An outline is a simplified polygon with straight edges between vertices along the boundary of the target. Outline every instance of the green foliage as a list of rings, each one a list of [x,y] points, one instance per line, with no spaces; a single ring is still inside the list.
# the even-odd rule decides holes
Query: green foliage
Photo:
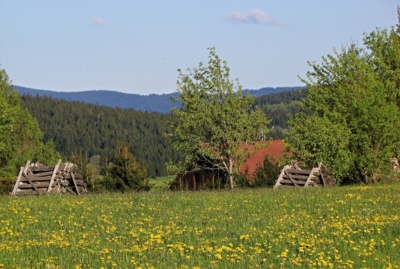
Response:
[[[24,164],[27,160],[36,161],[42,161],[45,165],[59,157],[51,143],[43,145],[42,140],[42,133],[36,120],[32,118],[28,110],[22,108],[20,104],[20,97],[18,93],[13,87],[4,69],[0,71],[0,176],[7,177],[15,177],[20,166]]]
[[[15,179],[11,177],[7,178],[0,177],[0,195],[3,195],[8,194],[12,191],[14,183],[15,183]]]
[[[183,164],[181,163],[174,163],[171,161],[169,161],[165,163],[166,170],[167,172],[167,176],[173,176],[178,174],[183,168],[182,169]]]
[[[400,134],[398,127],[400,123],[399,102],[399,84],[400,61],[399,38],[395,36],[394,31],[377,30],[365,37],[364,42],[367,48],[362,49],[353,44],[339,52],[322,58],[322,64],[309,63],[312,69],[303,81],[307,86],[307,98],[302,100],[303,112],[298,114],[291,122],[290,141],[296,149],[293,156],[308,165],[315,165],[319,162],[324,162],[334,174],[336,179],[348,182],[368,181],[372,180],[376,182],[383,178],[391,168],[390,159],[394,153],[395,145],[399,142]]]
[[[135,158],[126,145],[122,145],[118,147],[114,157],[114,163],[110,165],[109,169],[109,173],[105,180],[106,187],[108,190],[125,191],[131,190],[142,191],[147,191],[151,189],[152,185],[148,179],[147,171],[145,166],[138,163]]]
[[[252,110],[254,98],[242,95],[242,88],[237,80],[232,82],[229,77],[229,70],[225,61],[221,61],[213,48],[209,50],[209,60],[207,66],[200,62],[197,68],[187,70],[188,74],[184,74],[179,69],[178,84],[178,91],[182,94],[176,99],[182,102],[183,109],[173,109],[174,120],[171,124],[173,145],[191,160],[196,156],[208,156],[230,175],[230,185],[233,189],[233,173],[239,169],[246,156],[246,151],[243,147],[243,143],[252,144],[255,140],[260,139],[262,132],[266,133],[267,120],[263,112],[259,110]]]
[[[101,191],[103,186],[100,177],[100,169],[101,171],[100,162],[100,156],[98,155],[92,156],[90,159],[88,156],[84,156],[81,151],[78,153],[74,152],[71,157],[71,161],[77,165],[80,173],[83,177],[84,182],[87,184],[87,189],[91,192],[96,191],[94,192]]]

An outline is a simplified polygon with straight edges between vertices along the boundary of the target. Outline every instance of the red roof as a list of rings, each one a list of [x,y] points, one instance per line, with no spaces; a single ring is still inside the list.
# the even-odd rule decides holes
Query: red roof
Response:
[[[247,170],[249,175],[251,175],[255,172],[257,165],[263,165],[264,160],[266,155],[268,154],[271,158],[276,160],[277,163],[284,154],[284,140],[270,140],[268,141],[261,141],[256,143],[256,147],[262,145],[263,147],[250,156],[242,166],[241,165],[240,171],[241,173],[245,173],[247,168]]]

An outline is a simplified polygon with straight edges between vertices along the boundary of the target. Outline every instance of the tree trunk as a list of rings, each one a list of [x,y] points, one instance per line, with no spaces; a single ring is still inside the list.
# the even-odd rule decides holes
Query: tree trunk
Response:
[[[229,161],[229,178],[230,188],[233,189],[234,189],[233,174],[233,164],[231,158]]]

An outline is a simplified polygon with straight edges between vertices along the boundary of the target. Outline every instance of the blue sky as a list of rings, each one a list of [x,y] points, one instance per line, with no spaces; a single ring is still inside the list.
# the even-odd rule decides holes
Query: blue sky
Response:
[[[207,62],[208,48],[215,47],[217,54],[230,66],[232,79],[237,78],[245,89],[256,89],[264,87],[302,86],[298,76],[304,76],[308,69],[307,61],[319,61],[321,57],[353,41],[362,45],[363,34],[378,28],[389,28],[397,23],[397,10],[398,0],[258,0],[169,0],[64,0],[0,0],[0,67],[6,70],[15,85],[58,91],[73,91],[106,89],[130,93],[149,94],[170,93],[176,91],[177,70],[195,67],[200,61]]]

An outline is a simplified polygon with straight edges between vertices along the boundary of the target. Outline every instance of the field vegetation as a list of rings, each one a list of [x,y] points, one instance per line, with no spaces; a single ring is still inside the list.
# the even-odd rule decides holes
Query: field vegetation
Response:
[[[18,197],[0,196],[0,268],[400,268],[400,184],[382,184],[339,187],[278,190],[263,189],[187,192],[171,192],[157,191],[142,193],[115,193],[80,196],[50,196]]]

